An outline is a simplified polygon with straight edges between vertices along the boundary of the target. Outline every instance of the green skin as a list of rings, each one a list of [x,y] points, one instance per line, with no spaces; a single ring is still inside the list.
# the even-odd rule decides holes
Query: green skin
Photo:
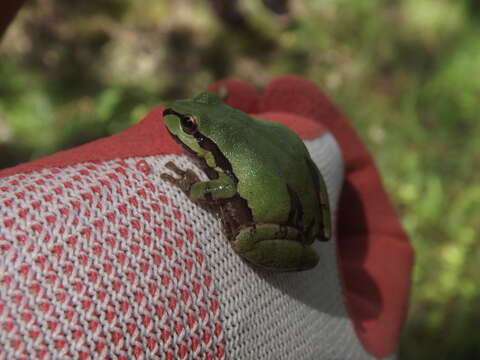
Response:
[[[280,124],[255,118],[224,104],[216,94],[205,92],[191,100],[176,100],[164,113],[163,119],[170,134],[202,168],[210,180],[201,182],[193,171],[180,169],[170,161],[165,166],[179,176],[177,177],[164,173],[161,177],[179,187],[196,203],[212,205],[218,209],[227,236],[234,250],[251,264],[273,271],[300,271],[312,268],[319,262],[319,257],[311,245],[316,238],[326,242],[331,236],[331,220],[327,190],[323,178],[300,138],[291,130]]]

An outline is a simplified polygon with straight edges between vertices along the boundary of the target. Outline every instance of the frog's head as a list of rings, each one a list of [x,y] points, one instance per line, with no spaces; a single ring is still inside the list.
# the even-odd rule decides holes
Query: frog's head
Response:
[[[163,113],[163,120],[170,134],[174,139],[178,143],[191,155],[205,159],[208,165],[213,168],[217,165],[215,161],[215,151],[216,147],[215,142],[211,140],[212,134],[218,126],[218,123],[216,114],[221,114],[227,107],[215,93],[204,92],[192,100],[178,100],[173,102]]]

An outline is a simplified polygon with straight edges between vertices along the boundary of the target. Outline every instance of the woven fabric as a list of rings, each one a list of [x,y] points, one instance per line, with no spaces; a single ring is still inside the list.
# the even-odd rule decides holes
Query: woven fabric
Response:
[[[219,359],[371,359],[357,340],[342,300],[335,253],[335,240],[314,245],[321,255],[321,263],[312,271],[288,274],[274,274],[256,270],[245,263],[232,250],[224,237],[220,223],[214,215],[196,206],[182,193],[159,178],[165,163],[170,159],[183,168],[195,167],[186,157],[170,155],[80,164],[60,169],[46,169],[25,175],[19,174],[0,179],[0,214],[2,221],[0,236],[1,263],[0,304],[0,359],[98,358]],[[335,210],[342,181],[342,163],[340,151],[330,134],[306,143],[314,160],[325,175],[332,204]]]
[[[81,164],[62,169],[48,169],[26,175],[16,175],[1,179],[0,196],[2,226],[0,234],[1,263],[0,302],[0,359],[102,359],[106,358],[213,359],[224,358],[225,349],[224,332],[219,309],[218,297],[203,249],[205,239],[199,237],[191,206],[181,209],[172,200],[176,195],[170,186],[160,181],[158,174],[165,160],[160,157]]]

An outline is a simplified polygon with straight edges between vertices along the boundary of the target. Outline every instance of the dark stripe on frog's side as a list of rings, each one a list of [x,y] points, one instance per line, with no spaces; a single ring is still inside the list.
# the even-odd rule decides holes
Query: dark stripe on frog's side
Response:
[[[312,179],[314,183],[316,195],[319,202],[320,220],[320,227],[321,231],[319,239],[321,241],[328,241],[331,236],[331,227],[330,220],[325,221],[325,216],[330,216],[329,211],[329,200],[322,197],[322,193],[326,192],[325,184],[320,178],[321,174],[320,174],[318,169],[311,159],[307,157],[305,159]],[[323,187],[323,192],[321,187]],[[328,212],[328,214],[325,213]]]
[[[193,135],[200,147],[212,153],[215,160],[216,166],[220,167],[232,180],[236,184],[238,183],[238,179],[233,172],[233,169],[230,162],[228,160],[223,154],[215,143],[209,138],[199,132],[195,132]]]
[[[294,227],[298,229],[303,230],[303,218],[304,212],[302,204],[300,199],[297,193],[287,184],[287,189],[290,199],[290,209],[288,218],[287,225]]]
[[[309,238],[310,233],[315,220],[311,221],[305,229],[304,220],[304,212],[303,205],[297,193],[287,183],[287,190],[289,194],[290,200],[290,209],[288,219],[286,222],[286,227],[285,225],[281,226],[286,229],[287,226],[297,229],[299,233],[297,240],[302,243],[306,242]]]
[[[312,219],[305,230],[305,234],[307,234],[306,236],[307,238],[312,235],[313,228],[315,224],[315,219]]]

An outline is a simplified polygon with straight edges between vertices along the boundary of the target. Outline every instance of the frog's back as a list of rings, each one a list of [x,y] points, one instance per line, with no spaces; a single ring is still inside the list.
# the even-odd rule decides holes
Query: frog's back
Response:
[[[305,215],[303,221],[306,228],[312,221],[319,223],[319,201],[308,163],[310,158],[307,149],[299,137],[289,129],[282,125],[264,120],[252,118],[246,114],[240,113],[246,116],[242,121],[232,121],[237,125],[245,125],[240,129],[232,129],[234,134],[238,131],[242,136],[236,136],[230,139],[232,146],[221,144],[222,150],[229,160],[233,170],[238,179],[238,193],[248,202],[255,220],[266,223],[286,223],[289,219],[290,211],[294,204],[301,207],[301,212]],[[225,142],[229,141],[225,135]]]

